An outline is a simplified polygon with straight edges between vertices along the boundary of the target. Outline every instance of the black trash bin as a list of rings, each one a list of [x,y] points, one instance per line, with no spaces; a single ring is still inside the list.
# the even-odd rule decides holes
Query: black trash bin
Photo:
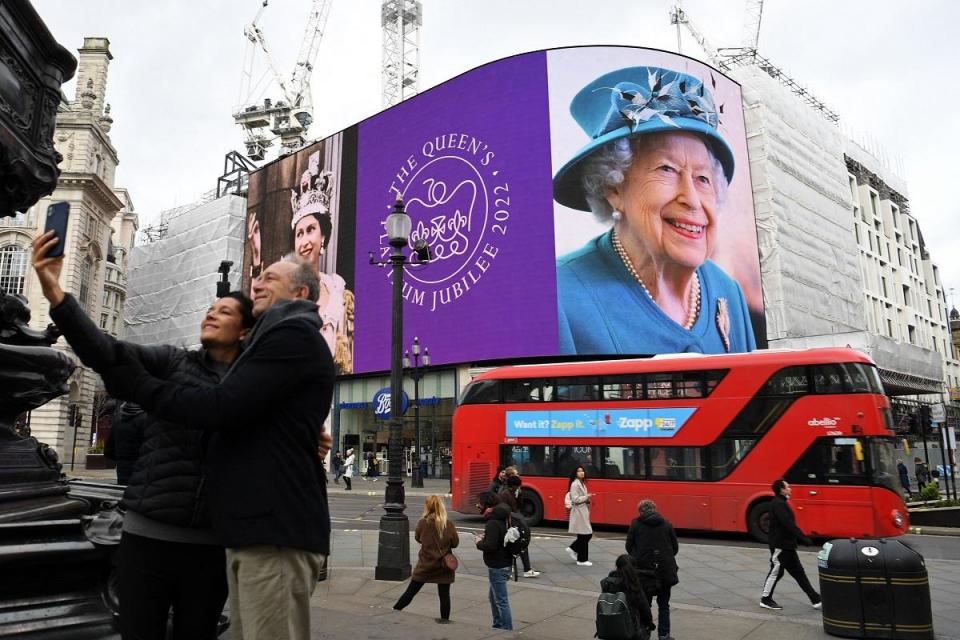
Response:
[[[891,638],[895,639],[934,640],[934,634],[928,576],[922,555],[905,543],[896,539],[838,539],[825,543],[818,555],[818,560],[824,630],[831,635],[856,638]]]

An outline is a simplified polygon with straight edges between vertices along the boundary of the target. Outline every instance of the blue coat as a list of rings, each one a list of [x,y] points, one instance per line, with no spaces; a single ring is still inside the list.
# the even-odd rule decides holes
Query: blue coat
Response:
[[[701,285],[701,312],[693,327],[688,331],[665,314],[647,295],[629,272],[612,246],[611,234],[608,232],[589,241],[585,246],[557,259],[558,312],[560,353],[565,354],[649,354],[694,352],[711,354],[726,352],[718,327],[717,316],[718,299],[725,299],[728,307],[730,352],[745,352],[754,350],[756,345],[748,309],[740,286],[709,259],[697,269]]]

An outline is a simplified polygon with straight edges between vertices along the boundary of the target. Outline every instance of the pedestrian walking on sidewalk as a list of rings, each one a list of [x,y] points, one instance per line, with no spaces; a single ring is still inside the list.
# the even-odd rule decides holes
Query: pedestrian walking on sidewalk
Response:
[[[504,538],[507,532],[507,520],[510,515],[509,506],[501,502],[495,493],[485,492],[478,497],[477,508],[486,521],[483,535],[475,536],[476,547],[483,552],[483,560],[488,569],[489,590],[488,595],[491,607],[494,629],[512,630],[512,618],[507,587],[512,572],[513,556],[507,549]]]
[[[638,505],[639,517],[633,520],[627,533],[626,550],[634,560],[636,567],[648,575],[652,571],[655,578],[655,584],[645,590],[648,605],[652,605],[653,597],[656,596],[658,611],[658,635],[661,640],[670,640],[671,620],[670,600],[672,587],[679,583],[676,556],[679,549],[677,536],[672,525],[665,517],[658,513],[655,502],[649,499],[644,499]]]
[[[578,566],[593,566],[589,559],[589,542],[593,534],[590,518],[590,500],[596,495],[587,491],[585,470],[581,465],[573,470],[569,480],[568,491],[565,501],[570,510],[568,532],[576,535],[576,539],[567,549],[568,554],[576,561]]]
[[[514,519],[523,519],[520,508],[519,498],[521,490],[522,481],[519,475],[508,475],[498,497],[510,507]],[[539,577],[540,572],[533,569],[530,562],[529,553],[529,547],[526,547],[521,550],[520,556],[524,572],[523,577],[534,578]]]
[[[901,485],[906,493],[908,498],[912,498],[912,492],[910,486],[908,471],[902,459],[897,459],[897,469]]]
[[[342,467],[343,472],[342,476],[346,485],[345,490],[352,490],[352,479],[354,472],[355,456],[352,448],[346,451],[346,457],[343,462]]]
[[[760,603],[762,607],[780,611],[783,607],[773,599],[774,590],[785,570],[791,575],[806,594],[815,609],[821,609],[821,597],[811,585],[801,564],[797,552],[798,542],[808,545],[813,543],[797,525],[793,512],[788,502],[792,492],[791,486],[784,479],[777,479],[772,486],[774,496],[770,503],[770,524],[768,540],[770,551],[770,569],[763,586]]]
[[[924,487],[930,482],[931,477],[927,466],[919,457],[915,457],[914,464],[915,462],[915,475],[918,486],[918,492],[921,492]]]
[[[376,482],[378,478],[377,460],[375,454],[372,452],[368,452],[367,457],[367,471],[365,480]]]
[[[339,479],[342,475],[342,471],[343,459],[339,450],[334,455],[331,460],[331,464],[334,475],[334,482],[339,485]]]
[[[424,512],[415,529],[415,539],[421,545],[417,563],[413,570],[411,580],[406,590],[392,607],[396,610],[401,610],[409,604],[425,583],[437,583],[440,603],[440,617],[436,622],[445,623],[449,622],[451,609],[450,586],[455,581],[455,570],[448,567],[444,557],[459,545],[459,537],[455,526],[448,518],[442,498],[436,494],[426,497]]]
[[[624,593],[627,598],[627,604],[634,621],[633,627],[637,632],[631,640],[649,640],[651,633],[656,627],[653,622],[650,606],[641,577],[637,570],[634,558],[628,554],[622,554],[616,558],[616,569],[610,572],[608,576],[602,579],[600,583],[602,593]]]

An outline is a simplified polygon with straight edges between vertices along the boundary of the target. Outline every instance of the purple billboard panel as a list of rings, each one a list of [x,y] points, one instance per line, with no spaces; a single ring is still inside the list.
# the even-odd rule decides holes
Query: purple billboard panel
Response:
[[[433,259],[423,265],[414,261],[406,266],[403,285],[404,345],[417,336],[428,344],[434,364],[454,363],[557,353],[558,342],[548,94],[545,52],[534,52],[488,65],[440,85],[359,125],[356,219],[356,331],[355,372],[388,370],[391,329],[391,277],[389,267],[370,266],[367,259],[369,251],[383,262],[391,252],[383,224],[397,197],[402,195],[412,222],[411,243],[421,239],[429,244]]]

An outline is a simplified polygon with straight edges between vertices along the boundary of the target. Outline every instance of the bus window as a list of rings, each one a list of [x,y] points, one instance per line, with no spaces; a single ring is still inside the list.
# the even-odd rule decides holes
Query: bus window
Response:
[[[871,468],[871,484],[885,487],[899,494],[901,490],[897,472],[894,445],[889,438],[867,438],[870,445],[869,459]]]
[[[674,381],[674,374],[648,374],[646,382],[646,395],[648,399],[669,399],[675,397],[673,385]]]
[[[552,454],[555,448],[548,445],[529,445],[525,446],[501,446],[501,467],[516,466],[521,476],[554,476],[554,462]]]
[[[604,447],[603,465],[602,472],[603,477],[609,479],[645,479],[645,473],[642,455],[638,455],[638,449],[634,447]]]
[[[603,447],[595,446],[557,446],[555,456],[555,475],[568,478],[577,467],[583,467],[588,479],[601,477],[601,456]]]
[[[561,378],[557,380],[556,394],[555,401],[590,401],[599,399],[599,378]]]
[[[604,377],[602,387],[604,400],[643,400],[643,376],[639,374],[633,374],[631,375]]]
[[[760,396],[791,396],[804,395],[809,392],[809,383],[806,366],[791,366],[780,370],[765,384],[758,394]]]
[[[821,437],[816,440],[790,469],[785,477],[788,482],[800,484],[819,484],[864,485],[868,484],[865,460],[857,460],[855,446],[856,438],[839,438]]]
[[[834,364],[820,365],[812,367],[812,373],[811,377],[813,385],[813,392],[820,394],[843,394],[850,385],[845,384],[846,375],[840,365]]]
[[[503,402],[510,403],[541,402],[548,398],[544,398],[544,386],[546,386],[550,397],[553,395],[553,386],[552,382],[543,380],[523,380],[511,379],[501,381],[503,392]]]
[[[698,447],[648,447],[650,477],[659,479],[680,480],[703,480],[702,450]]]
[[[479,380],[469,384],[464,391],[459,404],[483,404],[496,403],[500,402],[500,381],[494,380]]]
[[[710,480],[718,480],[726,477],[743,458],[756,442],[755,438],[720,438],[709,447],[711,472]]]

